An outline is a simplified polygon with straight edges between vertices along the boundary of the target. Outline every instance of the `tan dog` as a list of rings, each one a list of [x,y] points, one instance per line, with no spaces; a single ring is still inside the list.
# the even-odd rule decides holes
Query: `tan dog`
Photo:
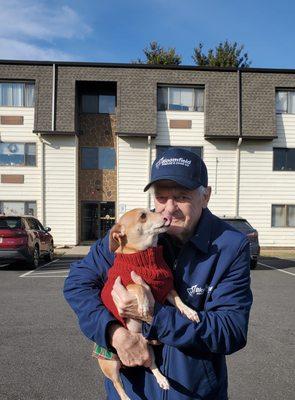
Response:
[[[159,213],[152,212],[148,210],[138,208],[125,213],[120,219],[118,223],[113,226],[110,233],[110,250],[115,252],[117,255],[122,254],[134,254],[138,252],[142,252],[152,247],[156,247],[159,234],[167,231],[171,222]],[[113,357],[111,360],[99,358],[98,362],[105,376],[112,381],[121,399],[122,400],[129,400],[129,398],[124,390],[120,376],[119,371],[122,366],[122,364],[118,357]],[[165,299],[177,307],[179,311],[193,321],[199,322],[198,314],[182,302],[176,291],[171,289]],[[136,296],[138,302],[140,315],[147,316],[149,311],[149,305],[144,302],[143,290],[140,285],[130,284],[125,288]],[[167,390],[169,386],[168,380],[164,377],[156,366],[154,353],[151,346],[149,346],[152,361],[151,368],[150,368],[161,388]],[[142,322],[134,319],[126,319],[126,328],[132,332],[140,333]],[[108,277],[110,278],[111,267]]]

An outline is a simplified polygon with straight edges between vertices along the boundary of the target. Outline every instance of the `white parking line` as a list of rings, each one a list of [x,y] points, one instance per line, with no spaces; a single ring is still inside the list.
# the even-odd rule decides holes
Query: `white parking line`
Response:
[[[53,276],[55,275],[42,275],[39,274],[35,275],[28,275],[25,277],[32,278],[65,278],[69,275],[59,275]]]
[[[259,262],[258,263],[258,264],[271,269],[276,270],[280,272],[281,272],[291,275],[295,276],[295,273],[292,273],[288,271],[286,271],[282,269],[273,267],[263,263]]]
[[[29,271],[26,273],[19,276],[20,278],[29,276],[31,274],[34,272],[35,272],[43,268],[56,262],[60,260],[61,259],[58,259],[54,260],[39,267],[33,270]]]

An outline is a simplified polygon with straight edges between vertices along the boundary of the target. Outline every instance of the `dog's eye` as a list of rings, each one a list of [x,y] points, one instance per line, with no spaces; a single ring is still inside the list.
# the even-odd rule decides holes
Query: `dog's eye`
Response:
[[[142,214],[141,212],[140,219],[142,220],[146,220],[147,214],[143,212]]]

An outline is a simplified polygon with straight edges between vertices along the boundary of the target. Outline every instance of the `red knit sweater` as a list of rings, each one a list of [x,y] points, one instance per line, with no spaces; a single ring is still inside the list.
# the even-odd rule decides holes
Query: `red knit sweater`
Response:
[[[173,274],[163,258],[163,249],[162,245],[157,247],[151,247],[144,251],[140,251],[133,254],[124,254],[118,253],[115,257],[114,265],[108,270],[108,278],[101,293],[101,298],[104,304],[113,315],[125,326],[125,322],[123,318],[119,316],[116,306],[113,301],[111,293],[116,277],[121,276],[122,283],[125,287],[133,282],[130,275],[131,271],[136,272],[150,287],[155,300],[160,303],[164,303],[168,294],[173,288]]]

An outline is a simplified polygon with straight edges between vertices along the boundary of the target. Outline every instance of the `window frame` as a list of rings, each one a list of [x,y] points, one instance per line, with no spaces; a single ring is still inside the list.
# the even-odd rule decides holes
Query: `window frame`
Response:
[[[80,105],[79,110],[80,108],[80,114],[102,115],[116,115],[117,103],[117,95],[106,91],[107,92],[95,93],[90,92],[88,93],[83,93],[81,94]],[[115,100],[115,103],[114,112],[110,113],[101,112],[99,111],[100,107],[100,96],[113,96]],[[98,97],[98,108],[97,112],[95,112],[83,111],[83,99],[82,101],[83,96],[91,96]]]
[[[293,150],[294,152],[294,157],[295,155],[295,148],[275,147],[273,147],[273,166],[272,170],[276,172],[295,172],[295,168],[293,169],[275,169],[275,150],[285,150],[285,163],[287,160],[287,155],[288,151]],[[286,166],[287,168],[287,165]]]
[[[168,112],[166,111],[176,112],[180,111],[181,112],[189,112],[189,113],[193,112],[204,113],[205,111],[205,86],[203,85],[188,85],[162,84],[158,84],[157,87],[157,112]],[[196,91],[198,90],[202,90],[203,94],[203,101],[202,110],[186,110],[178,109],[180,110],[171,109],[169,108],[170,102],[170,91],[172,88],[175,89],[190,89],[194,90],[195,94],[194,101],[195,102],[194,107],[196,107]],[[167,108],[164,110],[159,110],[159,101],[158,103],[159,89],[161,89],[162,88],[167,88]]]
[[[117,164],[116,161],[116,152],[114,147],[108,146],[81,146],[80,161],[80,169],[83,170],[92,170],[92,171],[96,170],[105,171],[103,170],[115,171],[116,169]],[[99,158],[100,160],[99,153],[99,149],[103,149],[101,148],[106,148],[111,149],[113,150],[115,159],[114,164],[114,168],[99,168]],[[84,168],[83,165],[83,149],[97,149],[98,156],[97,157],[97,167],[89,168]]]
[[[276,88],[275,93],[275,107],[276,115],[295,115],[295,111],[294,113],[289,112],[288,110],[289,98],[288,94],[289,92],[293,92],[295,97],[295,88]],[[277,100],[277,94],[280,92],[286,92],[287,94],[287,110],[286,112],[280,111],[278,111],[276,106]]]
[[[25,164],[23,165],[18,165],[20,164],[15,165],[11,165],[1,164],[1,160],[0,163],[0,167],[6,168],[4,167],[11,168],[23,168],[27,167],[32,168],[39,166],[37,164],[37,142],[24,142],[8,141],[10,142],[2,141],[4,142],[0,142],[0,143],[9,145],[12,144],[16,144],[24,145],[24,150],[25,148],[24,155],[24,160]],[[28,165],[27,162],[29,154],[28,153],[28,146],[31,145],[35,145],[35,164],[33,165]]]
[[[36,99],[36,82],[34,81],[26,81],[8,80],[0,80],[0,85],[3,84],[21,84],[23,85],[22,98],[22,105],[18,106],[10,105],[2,105],[1,102],[1,97],[0,100],[0,109],[1,107],[5,108],[4,107],[10,108],[8,107],[15,108],[33,108],[35,107]],[[27,100],[27,87],[31,85],[35,86],[34,87],[33,101],[33,105],[28,106],[26,103],[27,103],[26,98]]]
[[[280,204],[274,203],[276,204],[271,204],[271,228],[288,228],[295,229],[295,227],[293,226],[288,225],[288,207],[293,206],[291,207],[295,207],[295,203],[293,204]],[[273,223],[273,207],[284,207],[284,219],[285,225],[283,226],[275,226]]]
[[[35,200],[23,200],[25,201],[19,200],[14,200],[10,199],[8,200],[0,200],[0,214],[3,214],[4,210],[3,209],[3,204],[4,202],[7,203],[11,202],[16,203],[23,203],[24,205],[24,215],[30,215],[33,217],[37,218],[37,201]],[[36,215],[32,214],[28,214],[29,203],[35,203],[35,205]],[[9,214],[8,214],[6,215],[11,215]]]

